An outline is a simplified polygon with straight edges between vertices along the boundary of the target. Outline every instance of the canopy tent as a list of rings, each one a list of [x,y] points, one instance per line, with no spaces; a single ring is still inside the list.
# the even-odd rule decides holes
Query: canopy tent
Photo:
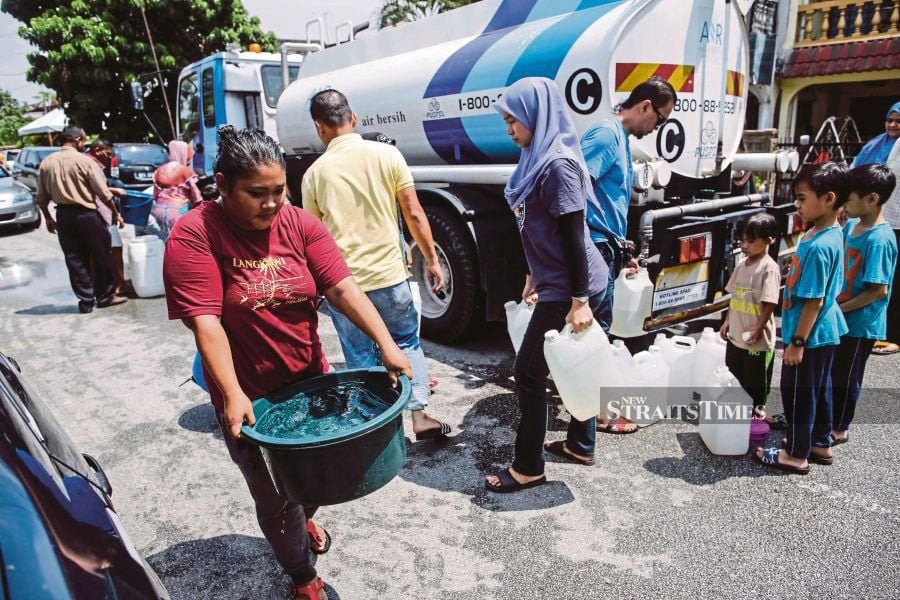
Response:
[[[49,134],[61,132],[68,125],[68,118],[62,109],[57,108],[32,121],[17,130],[18,136],[21,137],[32,135]]]

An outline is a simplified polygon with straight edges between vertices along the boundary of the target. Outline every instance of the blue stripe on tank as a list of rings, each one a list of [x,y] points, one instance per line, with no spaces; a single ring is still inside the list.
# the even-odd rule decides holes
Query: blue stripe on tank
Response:
[[[457,50],[445,61],[437,71],[428,86],[423,97],[425,98],[459,93],[462,89],[463,84],[471,70],[487,49],[510,32],[512,27],[524,23],[537,0],[505,0],[498,8],[483,33]]]
[[[605,14],[623,2],[623,0],[583,0],[576,11],[571,13],[541,33],[522,54],[510,72],[505,85],[509,85],[524,77],[540,77],[555,78],[561,65],[569,51],[584,31]]]
[[[499,112],[488,114],[473,116],[468,116],[462,119],[462,124],[468,137],[477,148],[487,156],[490,162],[497,163],[514,163],[518,161],[521,150],[512,141],[506,133],[507,126]]]
[[[460,118],[450,118],[423,122],[424,131],[429,142],[435,152],[446,162],[450,164],[458,164],[487,163],[491,160],[474,144],[467,134]]]

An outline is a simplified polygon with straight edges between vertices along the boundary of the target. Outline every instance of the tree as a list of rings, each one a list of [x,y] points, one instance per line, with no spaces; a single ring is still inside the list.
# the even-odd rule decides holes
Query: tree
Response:
[[[275,34],[261,31],[258,19],[249,16],[240,0],[4,0],[0,8],[25,24],[18,33],[39,50],[27,56],[31,66],[27,78],[55,91],[72,123],[115,140],[137,141],[153,137],[142,115],[133,108],[130,83],[136,80],[146,85],[145,110],[165,138],[172,136],[159,85],[153,86],[156,71],[141,12],[144,7],[165,84],[165,90],[174,114],[177,76],[181,68],[234,42],[244,47],[255,41],[268,50],[276,50]]]
[[[393,26],[405,22],[409,22],[470,4],[479,0],[386,0],[381,12],[382,26]]]
[[[18,144],[19,140],[17,130],[27,123],[29,119],[24,116],[25,107],[7,92],[0,89],[0,145],[13,145]]]

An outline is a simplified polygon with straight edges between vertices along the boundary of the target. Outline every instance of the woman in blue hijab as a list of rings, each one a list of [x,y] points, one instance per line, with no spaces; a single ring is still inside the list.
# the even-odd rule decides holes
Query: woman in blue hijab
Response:
[[[586,202],[593,192],[579,145],[579,138],[555,82],[544,78],[524,78],[513,84],[495,104],[508,126],[507,133],[522,150],[519,162],[505,189],[505,196],[516,217],[529,270],[522,296],[525,301],[536,305],[515,362],[515,383],[521,415],[515,445],[515,457],[511,467],[486,480],[487,490],[494,492],[513,492],[545,483],[543,450],[581,465],[593,465],[596,419],[585,421],[571,419],[566,440],[543,445],[547,420],[547,377],[549,369],[543,354],[544,332],[570,324],[576,333],[591,327],[604,295],[608,274],[606,263],[590,240],[585,218]]]
[[[852,167],[862,166],[868,164],[886,164],[888,158],[895,143],[900,136],[900,102],[895,102],[888,111],[885,124],[885,132],[870,140],[853,160]]]

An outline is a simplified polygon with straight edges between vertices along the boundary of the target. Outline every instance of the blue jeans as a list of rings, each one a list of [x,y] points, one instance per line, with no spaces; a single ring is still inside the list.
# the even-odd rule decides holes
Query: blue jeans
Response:
[[[595,245],[608,266],[608,282],[599,307],[595,313],[595,317],[605,333],[609,334],[609,330],[612,322],[612,312],[615,280],[618,274],[615,267],[617,260],[617,252],[613,244],[607,241],[597,241]]]
[[[544,471],[543,445],[546,433],[548,412],[547,378],[549,370],[544,354],[544,333],[552,329],[561,330],[565,325],[565,319],[571,307],[571,302],[539,301],[536,305],[515,361],[514,370],[520,417],[515,444],[515,456],[512,466],[518,473],[530,476],[542,475]],[[596,437],[596,418],[580,421],[572,417],[568,427],[566,445],[571,452],[584,456],[593,456]],[[590,306],[596,319],[603,293],[590,297]]]
[[[412,395],[407,406],[409,410],[423,410],[427,404],[429,394],[427,366],[418,333],[418,313],[415,308],[409,284],[406,280],[393,286],[367,292],[366,294],[385,323],[394,341],[409,359],[413,373],[412,388]],[[328,309],[338,335],[342,348],[347,368],[369,368],[380,364],[380,353],[372,339],[354,325],[341,313],[329,304]]]

